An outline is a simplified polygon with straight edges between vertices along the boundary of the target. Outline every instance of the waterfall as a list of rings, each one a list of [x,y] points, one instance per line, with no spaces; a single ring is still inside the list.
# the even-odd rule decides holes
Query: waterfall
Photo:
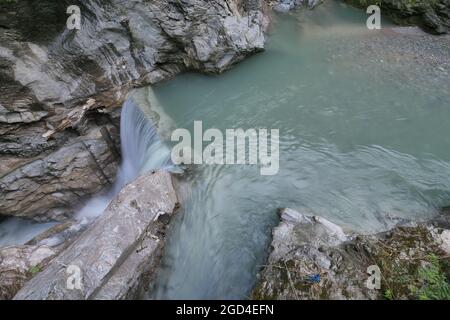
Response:
[[[123,106],[121,113],[121,121],[120,125],[122,162],[118,170],[116,180],[111,188],[106,192],[94,196],[79,209],[75,215],[78,222],[76,227],[82,227],[90,220],[102,214],[112,200],[126,184],[145,172],[156,169],[162,169],[172,171],[176,170],[170,160],[170,150],[163,138],[167,139],[173,126],[173,122],[162,109],[151,88],[144,88],[132,93]],[[56,222],[40,223],[12,217],[0,220],[0,246],[23,244],[56,224]],[[41,243],[52,246],[63,242],[61,235],[57,235]]]
[[[150,115],[154,110],[150,108],[150,99],[154,100],[152,89],[148,89],[148,95],[144,97],[137,94],[127,99],[122,108],[120,125],[122,162],[118,170],[117,177],[115,182],[110,190],[104,194],[96,196],[89,200],[79,211],[76,215],[76,219],[89,218],[94,218],[101,214],[106,208],[110,202],[120,191],[125,185],[135,179],[139,175],[154,169],[171,169],[170,155],[170,151],[167,145],[161,140],[158,127],[155,120]],[[158,124],[162,118],[160,114],[156,114],[159,117]]]

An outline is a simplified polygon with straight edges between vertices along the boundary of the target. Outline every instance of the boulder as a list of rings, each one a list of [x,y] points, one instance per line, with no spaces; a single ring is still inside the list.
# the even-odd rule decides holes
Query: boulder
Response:
[[[322,0],[271,0],[267,2],[269,3],[269,5],[273,7],[273,8],[276,12],[285,13],[291,10],[301,7],[312,9],[324,1]]]
[[[29,218],[40,221],[55,220],[63,220],[72,216],[74,212],[73,206],[90,195],[102,191],[104,187],[114,182],[119,160],[118,156],[104,138],[100,128],[92,128],[89,134],[81,138],[73,137],[70,144],[64,145],[45,156],[34,157],[6,174],[0,178],[0,215],[4,215]]]
[[[380,6],[382,15],[385,14],[391,18],[397,23],[401,25],[416,25],[421,27],[426,31],[436,34],[446,34],[450,33],[450,0],[417,0],[413,1],[409,0],[380,0],[376,1],[358,0],[346,0],[346,2],[359,7],[366,8],[370,5],[373,4]]]
[[[28,245],[44,245],[50,247],[54,250],[61,251],[73,242],[78,236],[84,232],[93,221],[92,219],[84,218],[78,220],[68,220],[62,223],[56,225],[38,235],[26,243]]]
[[[50,248],[45,246],[40,246],[24,245],[22,246],[11,246],[0,249],[0,300],[7,300],[13,298],[17,292],[25,283],[28,280],[41,271],[52,257],[57,253]]]
[[[388,232],[371,235],[344,232],[341,227],[321,217],[303,213],[290,209],[282,209],[280,225],[274,228],[270,254],[266,265],[260,273],[252,295],[253,299],[387,299],[450,298],[450,287],[447,280],[450,274],[449,245],[449,230],[442,228],[444,219],[448,222],[449,217],[441,217],[437,220],[419,224],[411,222],[403,226],[398,226]],[[380,288],[369,285],[371,268],[379,268]]]
[[[220,73],[250,54],[263,50],[268,17],[263,0],[243,0],[209,1],[205,0],[171,1],[71,0],[43,1],[0,1],[0,216],[18,216],[43,220],[62,220],[73,215],[73,206],[81,200],[106,188],[114,179],[118,162],[117,151],[119,144],[119,117],[115,107],[120,107],[133,87],[151,84],[169,78],[182,71],[191,70],[208,73]],[[69,16],[66,12],[70,5],[79,6],[81,15],[81,29],[68,29],[66,23]]]
[[[178,207],[178,202],[170,173],[160,171],[147,173],[126,186],[111,203],[102,215],[84,232],[52,261],[45,269],[28,282],[17,294],[13,299],[129,299],[138,297],[153,276],[160,259],[164,244],[165,230],[168,223]]]

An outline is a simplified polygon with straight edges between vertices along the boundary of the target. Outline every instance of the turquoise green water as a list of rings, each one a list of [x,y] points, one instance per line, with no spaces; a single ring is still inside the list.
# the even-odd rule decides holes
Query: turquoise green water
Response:
[[[195,166],[186,173],[182,183],[190,187],[182,194],[182,209],[170,230],[163,264],[158,273],[157,282],[150,298],[246,298],[254,283],[256,274],[266,255],[272,227],[277,223],[276,208],[290,207],[323,216],[348,228],[368,232],[385,229],[400,219],[423,219],[435,215],[438,207],[450,203],[450,92],[447,74],[427,64],[413,63],[414,59],[382,46],[374,51],[364,44],[375,34],[365,28],[366,13],[332,2],[315,11],[284,16],[276,22],[265,52],[248,59],[223,75],[215,77],[188,73],[154,88],[157,100],[177,128],[192,129],[194,120],[202,120],[204,128],[274,128],[280,130],[280,172],[274,176],[260,176],[258,166]]]

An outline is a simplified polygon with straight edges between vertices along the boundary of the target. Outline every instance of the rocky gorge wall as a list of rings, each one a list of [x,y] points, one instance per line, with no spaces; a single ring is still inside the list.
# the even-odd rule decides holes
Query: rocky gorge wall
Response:
[[[181,1],[146,1],[92,0],[84,1],[23,0],[17,1],[0,1],[0,216],[17,216],[43,220],[63,220],[73,214],[73,206],[88,196],[101,191],[114,181],[119,161],[119,108],[131,88],[161,81],[185,70],[192,70],[208,73],[220,73],[245,57],[264,48],[264,32],[268,25],[268,13],[262,0],[237,0],[215,1],[197,0]],[[74,4],[81,8],[81,30],[66,29],[67,7]]]
[[[103,190],[114,181],[120,160],[119,123],[120,107],[131,88],[156,83],[188,69],[208,73],[220,73],[245,57],[264,48],[264,35],[269,23],[269,5],[279,11],[286,11],[301,6],[313,7],[323,2],[314,0],[232,0],[148,1],[136,0],[123,2],[118,0],[60,1],[13,0],[0,2],[0,216],[17,216],[43,220],[64,220],[73,214],[73,206],[89,196]],[[400,23],[425,25],[429,30],[438,33],[448,32],[450,0],[422,1],[396,1],[384,0],[379,3],[383,11]],[[66,28],[67,7],[73,4],[80,6],[82,17],[81,30],[70,30]],[[346,0],[351,4],[363,7],[371,3],[367,1]]]
[[[419,26],[427,32],[434,34],[448,34],[450,31],[450,0],[342,0],[349,4],[360,8],[364,10],[371,5],[376,5],[380,7],[382,15],[386,16],[393,20],[396,24],[407,26]],[[313,8],[326,1],[336,1],[334,0],[266,0],[273,7],[275,11],[284,12],[300,7],[304,7]]]
[[[169,172],[155,171],[143,175],[123,188],[110,204],[101,217],[92,222],[69,221],[54,227],[23,245],[0,248],[0,300],[13,298],[20,299],[135,299],[140,297],[154,276],[164,248],[167,226],[179,207],[178,196],[175,190],[176,179]],[[78,270],[78,282],[70,286],[70,275]]]
[[[417,25],[425,30],[425,31],[436,34],[446,34],[450,33],[450,0],[364,0],[344,0],[348,3],[359,7],[366,8],[372,4],[379,5],[383,15],[385,14],[395,21],[395,23],[402,25]]]
[[[82,27],[78,32],[65,29],[67,1],[14,1],[6,3],[0,1],[0,216],[21,216],[38,220],[63,220],[72,215],[74,205],[87,196],[99,192],[114,181],[121,155],[119,151],[119,108],[132,87],[160,82],[186,70],[219,74],[246,56],[264,48],[264,35],[269,19],[263,1],[238,0],[220,1],[78,1],[84,17]],[[164,244],[165,228],[178,205],[169,174],[160,172],[141,177],[123,189],[104,214],[89,227],[68,222],[56,228],[64,243],[56,245],[48,234],[36,238],[24,246],[9,247],[0,249],[0,298],[11,298],[25,285],[16,298],[63,299],[121,299],[138,297],[144,283],[148,283],[158,263]],[[304,243],[281,232],[278,247],[291,246],[293,252],[274,250],[269,261],[270,266],[262,272],[260,285],[255,289],[253,298],[379,298],[379,294],[345,281],[350,272],[363,282],[367,260],[356,260],[360,257],[368,258],[364,251],[357,251],[364,245],[383,258],[378,241],[395,247],[398,242],[376,236],[351,239],[339,228],[320,218],[288,216],[278,230],[288,225],[304,233],[313,232]],[[89,282],[81,291],[67,293],[62,270],[75,259],[87,274]],[[408,230],[406,240],[422,235],[422,229],[426,228],[425,246],[432,245],[436,254],[441,254],[442,238],[448,242],[448,230],[440,229],[438,233],[421,225]],[[307,277],[319,272],[331,287],[319,288]],[[270,1],[272,5],[292,9],[306,1],[282,1]],[[420,242],[399,248],[399,253],[410,249],[417,253],[427,252]],[[402,286],[395,294],[399,296],[406,294]],[[395,229],[394,235],[401,233],[402,229]],[[169,200],[162,198],[167,194],[171,195]],[[159,203],[147,203],[148,198]],[[150,196],[156,189],[160,194]],[[298,257],[306,257],[299,264]]]

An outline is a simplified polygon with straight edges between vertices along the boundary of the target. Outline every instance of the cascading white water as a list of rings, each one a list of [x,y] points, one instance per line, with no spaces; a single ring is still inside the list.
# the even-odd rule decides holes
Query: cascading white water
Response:
[[[81,224],[100,215],[114,198],[126,184],[133,180],[139,175],[152,169],[173,169],[170,160],[170,150],[160,138],[160,134],[167,135],[171,121],[160,108],[151,88],[145,88],[131,94],[129,99],[124,103],[121,114],[121,142],[122,162],[118,170],[116,180],[111,188],[106,192],[95,196],[86,202],[78,211],[75,216]],[[6,219],[0,223],[0,246],[23,244],[56,224],[54,222],[46,223],[38,223],[13,217]],[[45,241],[49,245],[60,243],[59,235]]]
[[[125,185],[135,179],[138,175],[153,169],[167,169],[171,166],[170,159],[170,150],[159,137],[157,125],[153,119],[149,116],[150,110],[150,105],[149,100],[152,96],[152,90],[149,88],[146,96],[135,95],[130,97],[124,104],[121,113],[121,124],[120,122],[122,162],[117,174],[116,181],[110,190],[105,194],[97,196],[89,200],[76,215],[77,219],[88,218],[93,218],[101,214],[106,208],[114,196],[118,194]]]

